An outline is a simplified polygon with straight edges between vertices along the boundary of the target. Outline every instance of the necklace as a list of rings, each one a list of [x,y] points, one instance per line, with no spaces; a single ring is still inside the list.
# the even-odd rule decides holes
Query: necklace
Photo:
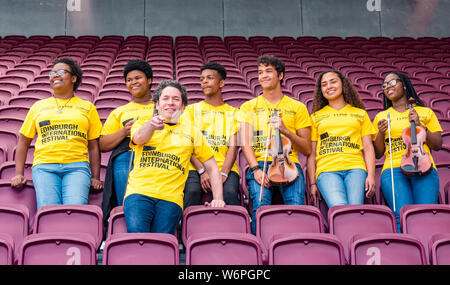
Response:
[[[58,114],[62,113],[62,111],[71,100],[73,97],[73,96],[62,106],[60,106],[57,101],[56,97],[54,97],[56,105],[58,110],[57,109],[57,113],[60,113]]]

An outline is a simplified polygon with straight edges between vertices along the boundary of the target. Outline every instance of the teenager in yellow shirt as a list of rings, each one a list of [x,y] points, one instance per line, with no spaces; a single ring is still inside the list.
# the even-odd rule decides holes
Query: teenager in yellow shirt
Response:
[[[306,156],[311,152],[310,129],[311,123],[308,111],[304,104],[283,94],[280,87],[285,74],[285,66],[283,61],[273,55],[263,55],[258,58],[257,66],[258,70],[258,79],[263,89],[263,94],[241,105],[238,117],[240,124],[241,147],[251,170],[245,175],[252,202],[252,232],[255,233],[255,218],[257,209],[262,206],[272,204],[272,193],[274,189],[266,173],[263,179],[263,172],[266,149],[266,140],[273,135],[268,133],[270,123],[275,128],[279,128],[280,134],[290,139],[292,145],[289,159],[296,165],[299,175],[291,185],[278,186],[285,204],[296,205],[304,205],[305,183],[301,165],[298,158],[299,152]],[[260,201],[261,185],[265,187],[262,201]],[[271,117],[273,110],[277,110],[280,115]],[[272,159],[269,154],[268,165],[272,163]]]
[[[117,108],[110,113],[103,126],[99,142],[100,150],[104,152],[112,151],[108,164],[103,193],[102,207],[105,219],[107,219],[112,208],[116,206],[122,206],[126,188],[132,153],[129,146],[130,140],[130,131],[133,124],[138,117],[142,118],[153,115],[154,105],[150,91],[153,77],[153,72],[151,67],[145,60],[136,59],[128,61],[123,73],[126,85],[132,99],[130,102]]]
[[[308,159],[307,170],[310,183],[310,191],[312,200],[316,205],[319,190],[329,208],[337,205],[364,204],[364,196],[371,197],[375,192],[375,156],[372,141],[372,136],[375,131],[357,91],[346,77],[339,72],[331,69],[320,74],[316,84],[311,118],[312,122],[312,133],[311,137],[313,150]]]
[[[382,86],[383,94],[384,110],[376,115],[373,123],[377,132],[374,136],[374,145],[377,159],[385,155],[385,160],[382,171],[381,178],[381,190],[386,201],[392,210],[394,210],[393,197],[393,190],[395,194],[395,209],[394,213],[397,219],[398,227],[400,232],[400,210],[404,205],[413,204],[433,204],[438,202],[439,188],[439,179],[437,171],[432,158],[430,150],[437,151],[441,149],[442,145],[442,129],[437,118],[432,109],[426,107],[417,94],[410,80],[406,74],[399,72],[391,72],[385,76]],[[432,162],[431,170],[426,174],[415,176],[406,175],[400,168],[403,156],[406,152],[406,146],[402,139],[403,130],[411,125],[412,120],[416,121],[416,125],[422,128],[426,131],[427,139],[423,146],[424,151],[429,154]],[[389,143],[388,123],[387,119],[388,113],[390,118],[392,161],[392,166],[393,170],[391,174],[391,157]],[[408,99],[412,97],[415,101],[415,107],[410,111]],[[391,175],[393,175],[394,185],[394,189],[392,189],[392,184]]]
[[[19,132],[19,141],[17,146],[16,165],[16,175],[10,180],[13,187],[22,187],[26,182],[24,175],[24,167],[27,150],[32,140],[37,134],[32,171],[33,184],[36,190],[37,208],[47,205],[62,204],[87,204],[89,191],[91,186],[97,190],[102,188],[100,177],[100,156],[98,140],[102,126],[96,109],[92,103],[81,99],[74,94],[82,80],[82,71],[78,64],[68,57],[55,60],[49,75],[50,85],[54,92],[54,96],[37,101],[30,109]]]
[[[131,141],[130,145],[136,153],[133,169],[130,173],[129,180],[124,202],[124,212],[128,232],[143,232],[174,233],[182,215],[183,203],[183,193],[184,185],[188,176],[188,168],[192,154],[204,165],[211,179],[211,184],[213,199],[207,205],[214,207],[224,207],[221,176],[212,150],[207,144],[201,132],[189,123],[185,123],[179,118],[188,102],[185,88],[178,81],[164,80],[154,92],[154,101],[158,113],[152,117],[136,120],[131,129]]]
[[[204,101],[187,106],[184,113],[195,127],[200,129],[206,140],[215,152],[215,158],[222,176],[224,201],[229,205],[240,205],[239,194],[239,172],[236,161],[237,151],[237,125],[236,116],[238,109],[224,103],[221,91],[225,84],[226,76],[226,69],[221,65],[215,62],[211,62],[202,66],[200,70],[200,76],[201,86],[205,95]],[[189,169],[189,174],[184,191],[184,208],[194,205],[201,205],[202,193],[209,193],[212,191],[210,178],[203,165],[193,155]]]

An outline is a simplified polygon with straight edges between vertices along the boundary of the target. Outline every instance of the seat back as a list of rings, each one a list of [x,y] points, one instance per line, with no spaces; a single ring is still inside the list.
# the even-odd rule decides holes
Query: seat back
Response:
[[[443,233],[450,233],[450,205],[440,204],[420,204],[415,205],[407,205],[401,208],[400,213],[400,222],[403,233],[412,235],[421,241],[424,246],[428,245],[431,238],[434,234]]]
[[[450,233],[441,234],[437,234],[433,235],[430,239],[429,245],[430,259],[432,265],[450,265]]]
[[[32,232],[36,234],[41,233],[83,233],[91,235],[95,242],[96,247],[99,247],[103,236],[103,217],[101,208],[94,205],[47,205],[40,208],[36,214]]]
[[[0,233],[0,265],[12,265],[14,261],[14,241],[12,237],[8,234]]]
[[[21,244],[23,239],[28,235],[29,225],[29,212],[27,208],[23,205],[19,204],[0,204],[0,233],[7,234],[11,236],[14,242],[14,247],[15,253]]]
[[[257,210],[255,226],[256,230],[256,236],[260,238],[263,248],[268,249],[273,236],[277,234],[290,233],[321,233],[325,232],[323,218],[317,207],[306,205],[271,205],[269,206],[262,206]]]
[[[103,265],[179,265],[179,254],[178,241],[175,235],[158,233],[115,233],[113,237],[107,240],[103,252]]]
[[[195,233],[250,233],[250,219],[247,211],[243,206],[228,205],[223,208],[214,208],[203,206],[191,206],[185,209],[183,214],[182,229],[182,240],[185,246],[189,237],[189,236]]]
[[[417,239],[410,235],[394,233],[366,233],[356,235],[352,238],[350,248],[350,261],[352,265],[428,265],[426,257],[425,249],[422,243]]]
[[[108,240],[113,234],[123,233],[127,233],[127,229],[126,225],[124,212],[123,210],[123,206],[116,206],[111,210],[110,215],[108,226],[108,231],[107,236]]]
[[[86,234],[44,233],[28,235],[24,240],[19,253],[18,264],[21,265],[96,265],[96,247],[92,236]]]
[[[34,186],[29,182],[21,189],[11,187],[11,183],[9,179],[8,180],[0,180],[0,204],[15,205],[24,205],[28,209],[29,219],[29,228],[31,229],[34,221],[34,217],[37,210],[36,197]]]
[[[353,235],[364,233],[396,233],[397,231],[396,220],[394,215],[388,207],[383,205],[364,204],[362,205],[355,205],[333,206],[328,212],[329,232],[337,236],[341,240],[347,260],[349,256],[348,255],[349,243]]]
[[[346,264],[343,247],[339,239],[333,235],[322,233],[291,233],[289,234],[282,234],[274,236],[269,246],[269,254],[268,261],[269,265],[344,265]]]
[[[200,233],[190,235],[186,247],[186,265],[262,265],[261,248],[257,239],[254,235],[247,233]]]

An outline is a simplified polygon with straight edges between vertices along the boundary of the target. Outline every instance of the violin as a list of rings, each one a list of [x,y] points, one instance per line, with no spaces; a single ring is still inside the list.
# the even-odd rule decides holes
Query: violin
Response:
[[[417,175],[421,175],[425,174],[431,170],[432,165],[430,155],[423,150],[423,145],[426,141],[426,131],[422,126],[417,126],[414,120],[410,121],[411,126],[404,129],[402,136],[403,142],[407,145],[407,150],[402,159],[401,164],[401,168],[403,172],[407,175],[412,176]],[[410,97],[409,102],[411,111],[413,107],[414,99]]]
[[[298,170],[295,164],[289,158],[289,153],[291,150],[291,142],[288,137],[281,136],[279,128],[275,128],[275,134],[271,138],[268,147],[268,151],[271,156],[273,160],[272,164],[268,167],[268,177],[272,184],[276,186],[288,185],[294,182],[299,175]],[[274,109],[273,116],[278,116],[278,111]]]

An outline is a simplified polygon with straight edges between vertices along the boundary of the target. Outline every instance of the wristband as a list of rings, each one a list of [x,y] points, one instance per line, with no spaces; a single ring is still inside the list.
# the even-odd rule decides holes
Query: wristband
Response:
[[[203,175],[201,174],[205,173],[206,169],[204,167],[202,168],[197,171],[199,175]]]
[[[310,183],[310,188],[312,185],[316,185],[316,183]]]
[[[228,178],[228,174],[227,174],[224,172],[220,172],[221,175],[227,178]]]
[[[250,169],[251,172],[254,173],[255,173],[255,170],[256,172],[259,168],[260,169],[262,168],[258,165],[255,166],[251,168]]]

